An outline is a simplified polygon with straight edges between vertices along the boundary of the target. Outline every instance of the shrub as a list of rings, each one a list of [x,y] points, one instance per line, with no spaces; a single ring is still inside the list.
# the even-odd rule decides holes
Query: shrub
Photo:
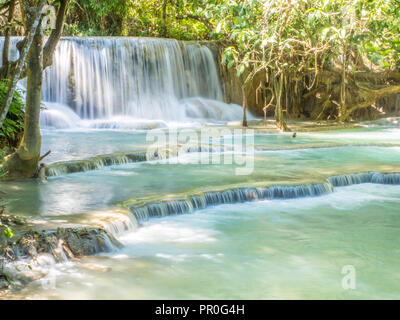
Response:
[[[4,121],[3,125],[0,130],[0,147],[14,147],[18,144],[23,132],[24,124],[24,106],[25,108],[23,97],[20,89],[17,89],[14,95],[14,97],[5,121]],[[0,81],[0,102],[2,103],[5,98],[7,91],[7,85],[5,81]]]

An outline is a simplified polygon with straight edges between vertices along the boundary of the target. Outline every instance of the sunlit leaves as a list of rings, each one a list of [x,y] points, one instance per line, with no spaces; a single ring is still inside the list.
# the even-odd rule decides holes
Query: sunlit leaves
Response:
[[[400,6],[397,0],[314,0],[310,1],[304,0],[291,1],[281,0],[263,0],[257,1],[235,0],[227,0],[214,7],[210,16],[219,21],[217,31],[223,30],[230,41],[234,41],[237,55],[235,63],[227,63],[231,67],[235,66],[239,75],[243,74],[243,69],[250,65],[255,70],[261,68],[273,70],[298,70],[325,67],[315,65],[319,61],[316,57],[316,52],[321,56],[326,56],[322,60],[326,65],[334,64],[341,60],[343,55],[352,51],[364,54],[375,64],[383,68],[394,68],[399,66],[400,58],[399,28],[400,24]],[[232,55],[232,49],[228,48],[227,54]]]
[[[379,66],[394,68],[400,62],[400,52],[398,40],[400,32],[400,9],[399,0],[226,0],[107,0],[103,1],[91,0],[81,0],[77,6],[84,10],[81,14],[83,23],[88,22],[89,33],[114,32],[113,22],[123,21],[128,35],[145,36],[163,36],[162,31],[166,28],[168,37],[188,40],[197,39],[227,40],[233,42],[238,52],[238,62],[233,65],[238,69],[246,53],[251,53],[253,62],[258,68],[261,64],[268,68],[281,68],[287,60],[299,55],[299,62],[310,68],[315,63],[314,50],[328,57],[343,55],[344,48],[351,48],[366,55],[372,61]],[[166,6],[166,18],[162,14],[163,6]],[[288,63],[287,68],[292,68],[296,63]],[[324,62],[329,64],[333,60],[325,58]],[[102,30],[93,32],[96,28]]]
[[[233,47],[229,47],[225,49],[222,59],[223,59],[222,62],[223,64],[227,64],[228,68],[230,68],[234,66],[234,65],[238,63],[238,54],[237,50]]]
[[[11,239],[14,235],[11,229],[7,226],[5,226],[5,230],[3,231],[4,235],[7,239]]]

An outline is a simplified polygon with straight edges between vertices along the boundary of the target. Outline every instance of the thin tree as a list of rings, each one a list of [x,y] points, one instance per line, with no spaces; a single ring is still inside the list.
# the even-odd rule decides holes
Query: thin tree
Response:
[[[23,45],[18,62],[17,61],[17,66],[12,73],[8,85],[8,91],[5,99],[2,104],[0,111],[0,128],[1,128],[6,117],[12,102],[17,85],[24,67],[27,56],[32,44],[35,35],[40,23],[42,12],[46,2],[46,0],[41,0],[41,1],[35,12],[33,22],[28,32]],[[15,10],[12,2],[10,6],[10,16],[11,14],[11,8],[13,12]],[[7,43],[5,43],[8,52],[8,47]],[[9,39],[9,35],[7,38]]]
[[[8,5],[8,14],[7,23],[5,31],[5,37],[3,49],[3,59],[2,57],[3,66],[7,65],[9,61],[9,52],[10,42],[12,31],[12,27],[14,16],[15,9],[16,5],[16,0],[11,0]]]
[[[42,28],[37,28],[33,38],[33,42],[28,54],[26,70],[27,82],[26,107],[24,125],[24,135],[18,148],[12,155],[8,156],[3,166],[3,171],[7,173],[7,178],[30,178],[34,176],[38,169],[38,165],[42,158],[40,155],[41,149],[41,136],[39,122],[40,117],[41,97],[43,70],[52,64],[52,57],[62,33],[64,23],[67,9],[71,0],[60,0],[60,5],[57,14],[55,28],[52,32],[45,45],[43,42],[43,32]],[[32,17],[32,9],[37,0],[24,0],[21,7],[25,21],[25,28],[31,25]]]

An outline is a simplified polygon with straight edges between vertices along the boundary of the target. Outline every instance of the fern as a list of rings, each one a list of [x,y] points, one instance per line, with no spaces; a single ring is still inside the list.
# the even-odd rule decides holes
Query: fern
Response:
[[[25,106],[23,100],[22,94],[20,90],[16,90],[15,94],[6,119],[3,124],[0,130],[0,146],[10,146],[15,147],[18,142],[24,127],[24,110]],[[0,81],[0,102],[4,101],[7,90],[7,85],[5,81]]]

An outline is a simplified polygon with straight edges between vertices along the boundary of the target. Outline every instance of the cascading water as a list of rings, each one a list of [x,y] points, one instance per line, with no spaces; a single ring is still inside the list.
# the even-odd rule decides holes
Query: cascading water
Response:
[[[400,173],[388,173],[370,172],[368,173],[346,174],[332,176],[328,178],[326,183],[304,185],[282,186],[275,186],[252,188],[239,188],[222,191],[204,192],[198,195],[192,195],[187,197],[187,199],[171,199],[163,200],[152,203],[145,202],[144,204],[128,206],[132,213],[138,221],[143,221],[153,217],[161,217],[171,215],[189,213],[212,206],[224,204],[234,204],[255,201],[285,199],[294,199],[306,197],[314,197],[328,194],[334,192],[334,188],[366,183],[375,184],[400,185]]]
[[[189,213],[199,209],[204,209],[208,207],[223,204],[231,204],[262,200],[285,199],[292,199],[306,197],[313,197],[331,193],[333,190],[332,185],[328,183],[291,186],[275,186],[255,188],[242,188],[211,192],[204,192],[199,195],[195,195],[191,196],[187,199],[177,199],[165,200],[140,206],[134,205],[129,208],[138,221],[143,221],[153,217],[161,217],[176,214],[180,214]]]
[[[79,125],[101,128],[149,128],[162,125],[170,122],[215,121],[240,120],[242,112],[240,106],[224,104],[216,65],[211,50],[205,46],[194,43],[185,43],[174,40],[167,40],[144,38],[64,38],[60,42],[54,56],[53,65],[45,71],[43,86],[43,99],[47,108],[42,114],[41,127],[69,128],[76,125],[81,120]]]

